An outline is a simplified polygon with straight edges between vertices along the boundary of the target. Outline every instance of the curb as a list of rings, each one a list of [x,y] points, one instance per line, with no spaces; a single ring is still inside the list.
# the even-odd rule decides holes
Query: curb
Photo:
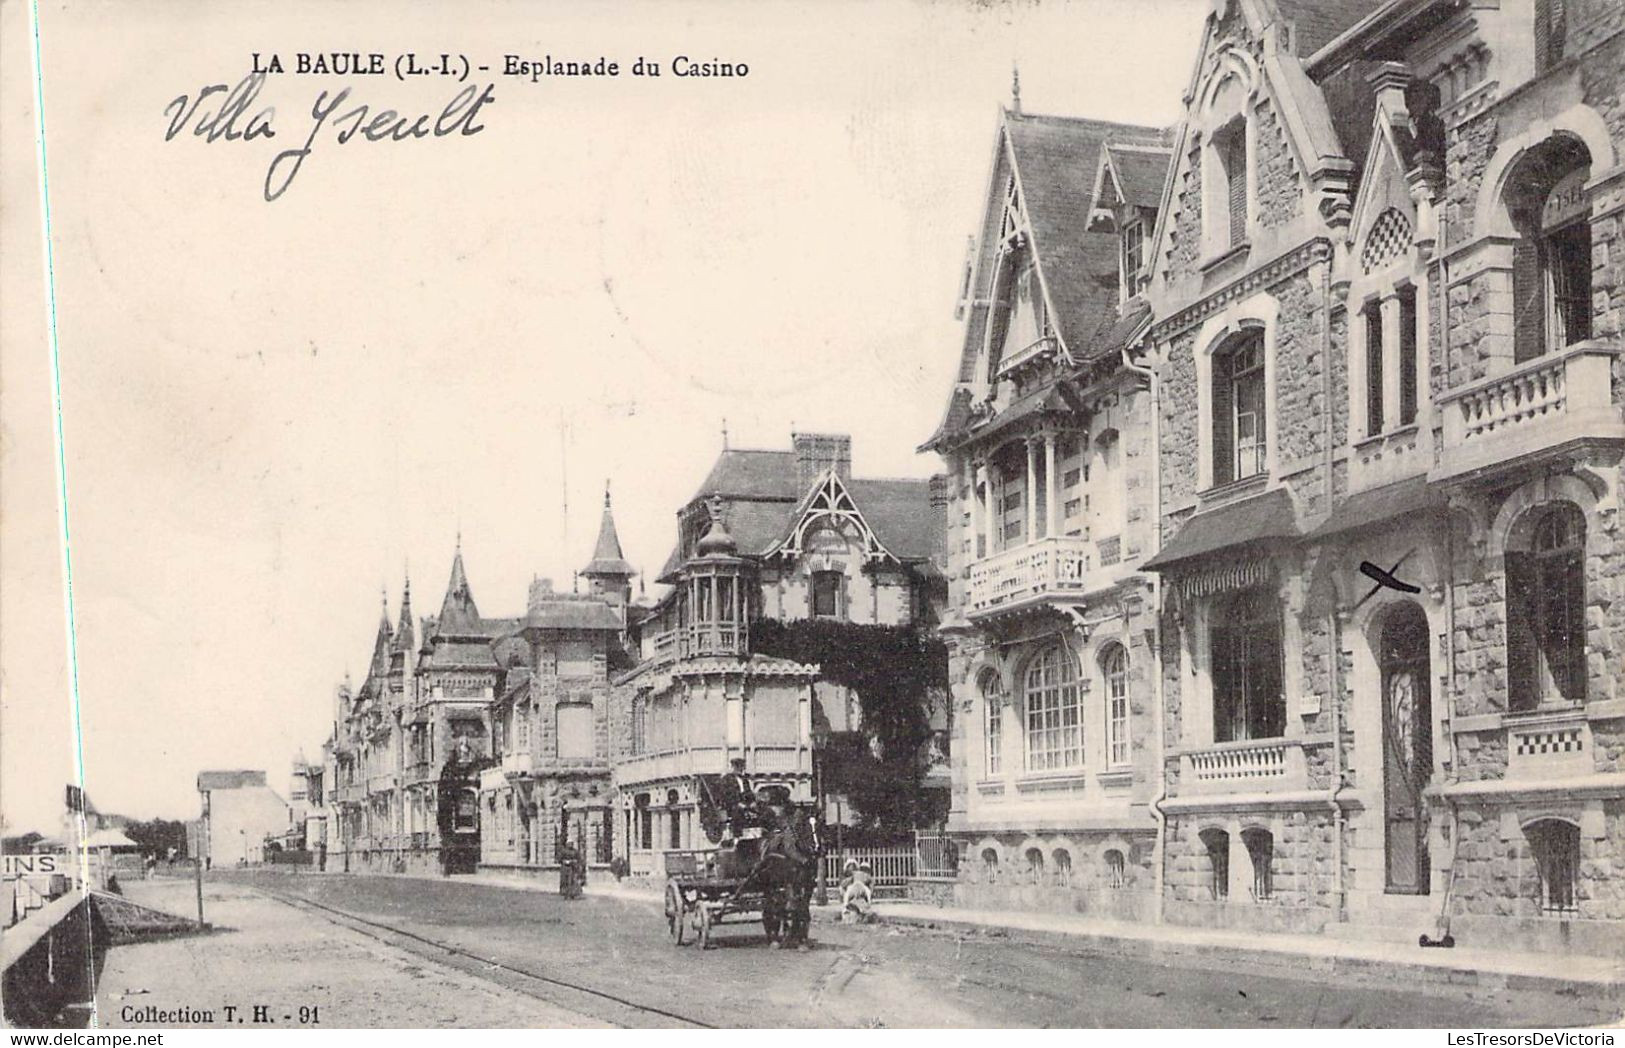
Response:
[[[1105,933],[1040,930],[980,922],[947,915],[932,917],[892,914],[879,910],[880,924],[967,930],[1013,942],[1051,946],[1073,952],[1099,953],[1142,960],[1169,961],[1206,968],[1231,967],[1238,963],[1279,971],[1311,972],[1318,976],[1350,976],[1389,983],[1394,981],[1493,990],[1536,991],[1563,995],[1625,999],[1625,968],[1617,969],[1612,977],[1599,979],[1525,972],[1509,972],[1332,954],[1316,954],[1205,943],[1166,941]],[[1563,957],[1551,957],[1554,967],[1563,964]]]

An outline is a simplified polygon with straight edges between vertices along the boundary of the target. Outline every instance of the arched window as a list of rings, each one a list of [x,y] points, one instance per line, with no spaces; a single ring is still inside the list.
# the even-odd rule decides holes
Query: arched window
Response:
[[[681,833],[682,814],[678,807],[680,799],[678,790],[672,789],[667,792],[668,847],[673,850],[682,848]]]
[[[1571,502],[1560,502],[1538,510],[1525,549],[1508,549],[1505,555],[1509,706],[1512,711],[1533,710],[1544,702],[1581,703],[1585,698],[1585,585],[1584,558],[1586,527],[1583,512]]]
[[[1540,885],[1540,905],[1543,913],[1554,915],[1573,915],[1578,912],[1577,873],[1580,861],[1580,842],[1578,826],[1564,820],[1547,818],[1532,823],[1524,829],[1538,870]]]
[[[1271,869],[1273,860],[1273,838],[1270,832],[1262,828],[1249,828],[1241,833],[1243,843],[1249,854],[1253,874],[1251,892],[1252,897],[1256,902],[1272,898],[1273,890]]]
[[[1037,885],[1043,883],[1044,863],[1044,855],[1041,849],[1034,847],[1026,849],[1025,856],[1028,882]]]
[[[985,847],[980,854],[983,877],[986,883],[996,883],[998,879],[999,863],[998,851],[992,847]]]
[[[1285,727],[1285,701],[1282,683],[1282,651],[1279,605],[1266,589],[1250,589],[1215,603],[1210,614],[1210,654],[1214,704],[1213,734],[1215,743],[1281,737]]]
[[[1130,715],[1128,692],[1128,659],[1126,649],[1120,644],[1112,644],[1107,648],[1101,661],[1106,709],[1107,759],[1110,766],[1119,767],[1130,763]]]
[[[1583,187],[1590,176],[1591,157],[1584,144],[1571,137],[1558,134],[1528,152],[1509,176],[1506,189],[1508,210],[1519,235],[1513,250],[1514,330],[1514,359],[1520,362],[1592,337],[1590,200]]]
[[[1002,754],[1003,740],[1002,736],[1004,700],[1000,680],[996,673],[990,672],[983,676],[981,686],[984,723],[984,755],[986,774],[990,777],[1000,774],[1002,770]]]
[[[1054,869],[1054,882],[1058,887],[1070,887],[1072,874],[1072,861],[1070,852],[1063,848],[1057,848],[1052,853],[1052,858]]]
[[[1207,855],[1209,866],[1209,888],[1212,899],[1216,901],[1223,901],[1228,899],[1229,873],[1229,836],[1227,832],[1216,828],[1202,830],[1199,836]]]
[[[644,696],[640,695],[633,698],[631,706],[631,754],[636,755],[646,752],[647,744],[647,700]]]
[[[1125,857],[1121,851],[1116,849],[1110,849],[1104,853],[1105,879],[1105,886],[1111,889],[1119,889],[1126,886],[1127,880]]]
[[[1024,676],[1023,702],[1025,714],[1026,766],[1029,771],[1055,770],[1081,766],[1083,762],[1081,705],[1075,660],[1063,644],[1056,643],[1046,648],[1030,661]]]
[[[1213,355],[1211,389],[1212,479],[1215,486],[1247,478],[1264,472],[1266,465],[1267,419],[1263,332],[1254,329],[1241,336]]]

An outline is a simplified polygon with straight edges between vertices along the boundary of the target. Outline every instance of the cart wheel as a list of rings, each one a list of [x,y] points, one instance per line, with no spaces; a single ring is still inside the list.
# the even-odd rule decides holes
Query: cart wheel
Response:
[[[709,949],[711,945],[712,917],[710,907],[701,902],[698,913],[698,942],[702,950]]]
[[[680,888],[674,883],[668,883],[665,910],[668,923],[668,932],[675,946],[684,946],[687,919],[686,905]]]

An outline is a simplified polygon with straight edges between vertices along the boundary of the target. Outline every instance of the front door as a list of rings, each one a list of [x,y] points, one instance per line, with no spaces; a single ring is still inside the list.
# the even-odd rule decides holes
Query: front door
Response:
[[[1419,606],[1408,602],[1396,606],[1385,616],[1380,641],[1383,732],[1386,889],[1389,893],[1428,894],[1429,890],[1429,862],[1427,844],[1427,815],[1422,793],[1432,773],[1432,727],[1427,619]]]

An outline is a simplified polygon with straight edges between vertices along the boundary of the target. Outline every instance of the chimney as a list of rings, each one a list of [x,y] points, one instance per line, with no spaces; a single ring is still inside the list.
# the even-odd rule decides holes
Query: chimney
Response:
[[[843,482],[851,479],[851,438],[849,434],[794,433],[793,438],[799,491],[805,492],[822,473],[833,467]]]

